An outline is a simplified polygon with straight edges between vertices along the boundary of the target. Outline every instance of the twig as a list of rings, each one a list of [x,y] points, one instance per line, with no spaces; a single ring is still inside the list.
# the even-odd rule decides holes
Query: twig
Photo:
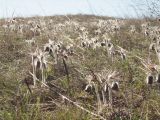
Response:
[[[64,99],[66,99],[66,100],[74,105],[84,111],[94,116],[98,117],[103,120],[107,120],[102,116],[97,114],[91,111],[90,111],[87,109],[81,106],[77,103],[71,100],[67,97],[56,91],[55,91],[46,84],[42,82],[37,79],[36,80],[40,82],[45,86],[48,88],[51,88],[49,89],[55,92]],[[32,73],[31,74],[34,76]]]

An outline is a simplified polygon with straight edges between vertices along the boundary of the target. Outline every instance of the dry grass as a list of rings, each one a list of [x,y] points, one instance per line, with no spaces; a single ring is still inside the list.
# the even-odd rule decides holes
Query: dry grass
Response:
[[[153,41],[151,36],[144,36],[141,24],[148,22],[152,23],[149,27],[158,25],[157,21],[150,21],[134,19],[120,19],[116,20],[112,18],[97,16],[83,15],[67,16],[60,16],[25,18],[16,18],[17,22],[7,23],[4,18],[0,20],[0,103],[0,119],[5,120],[39,120],[43,119],[48,120],[88,120],[92,119],[127,120],[129,119],[134,120],[142,119],[151,120],[160,119],[160,93],[159,86],[154,82],[152,86],[145,84],[146,76],[145,69],[149,70],[144,65],[148,59],[149,50],[149,46]],[[46,78],[46,83],[41,82],[41,76],[37,81],[37,85],[33,88],[33,76],[29,73],[32,72],[31,57],[30,53],[36,50],[37,46],[43,50],[43,46],[47,43],[49,38],[62,46],[60,48],[68,53],[56,53],[59,55],[57,63],[55,63],[55,59],[50,56],[47,60],[51,63],[44,71]],[[153,50],[150,54],[151,63],[155,64],[159,67],[159,63],[155,52]],[[112,82],[116,81],[119,85],[119,90],[117,91],[112,90]],[[105,46],[109,44],[108,39],[111,39],[114,49],[101,45],[104,41]],[[135,33],[130,33],[130,25],[135,25],[136,29]],[[12,28],[4,28],[3,25],[8,25],[16,25],[15,30]],[[31,44],[24,41],[26,40],[30,40],[34,37],[35,43]],[[126,55],[126,59],[122,59],[122,53],[121,46],[124,50]],[[17,26],[29,25],[21,31]],[[101,22],[112,20],[113,21],[106,24],[99,23]],[[36,31],[30,29],[36,27],[37,24],[41,27],[35,29]],[[97,40],[92,43],[88,43],[93,38]],[[71,46],[70,50],[66,50],[66,46]],[[85,47],[82,47],[82,42],[85,42]],[[73,55],[68,51],[73,49]],[[116,71],[118,75],[113,75],[114,71]],[[95,30],[100,30],[100,33],[96,33]],[[86,85],[90,86],[85,91]],[[115,29],[111,29],[115,25],[117,25]],[[41,71],[37,74],[41,75]]]

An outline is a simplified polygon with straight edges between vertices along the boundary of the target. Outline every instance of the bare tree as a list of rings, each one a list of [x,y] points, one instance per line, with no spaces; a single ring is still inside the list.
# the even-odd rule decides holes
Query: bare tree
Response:
[[[132,2],[131,6],[135,11],[135,12],[137,15],[137,17],[145,17],[149,18],[147,17],[155,18],[159,18],[160,16],[160,0],[141,0],[143,1],[136,0],[132,0]]]
[[[147,8],[152,18],[153,17],[160,17],[160,0],[146,0],[146,2]]]

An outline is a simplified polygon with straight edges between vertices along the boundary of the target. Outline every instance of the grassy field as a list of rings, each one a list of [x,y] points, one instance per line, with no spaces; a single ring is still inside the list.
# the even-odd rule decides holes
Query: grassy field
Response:
[[[159,21],[151,19],[118,19],[106,17],[86,15],[70,15],[66,16],[37,17],[27,18],[3,19],[0,20],[0,120],[130,120],[160,120],[160,80],[159,76],[160,52],[159,53],[160,45],[160,30]]]

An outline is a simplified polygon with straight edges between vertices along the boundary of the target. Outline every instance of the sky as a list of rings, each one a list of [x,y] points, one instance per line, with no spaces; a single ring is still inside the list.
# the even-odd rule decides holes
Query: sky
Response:
[[[115,17],[137,17],[137,12],[138,14],[138,15],[143,13],[145,11],[135,10],[135,5],[139,5],[143,4],[145,0],[0,0],[0,18],[16,17],[20,16],[22,17],[37,16],[35,15],[42,16],[59,15],[76,14],[88,14],[101,15]]]

